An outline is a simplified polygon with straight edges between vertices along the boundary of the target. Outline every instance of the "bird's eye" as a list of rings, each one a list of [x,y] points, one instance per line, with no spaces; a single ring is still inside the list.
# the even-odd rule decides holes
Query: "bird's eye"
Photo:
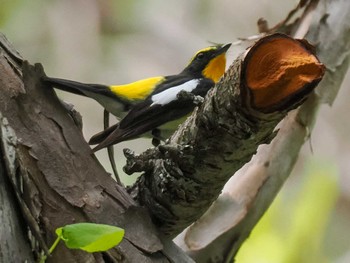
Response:
[[[204,57],[204,53],[199,53],[197,56],[198,59],[202,59]]]

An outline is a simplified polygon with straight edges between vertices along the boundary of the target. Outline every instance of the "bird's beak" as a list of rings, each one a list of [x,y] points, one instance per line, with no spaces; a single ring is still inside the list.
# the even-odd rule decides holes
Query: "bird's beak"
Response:
[[[216,56],[226,52],[230,47],[232,44],[233,43],[227,43],[229,44],[222,45],[216,52]]]

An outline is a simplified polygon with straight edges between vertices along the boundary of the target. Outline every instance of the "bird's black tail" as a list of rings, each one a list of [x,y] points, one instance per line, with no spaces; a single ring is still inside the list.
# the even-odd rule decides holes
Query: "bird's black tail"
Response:
[[[80,95],[85,96],[89,96],[86,94],[87,92],[99,94],[114,98],[117,97],[107,88],[109,87],[105,85],[95,84],[90,84],[82,83],[75,81],[57,78],[52,78],[48,77],[44,76],[46,77],[42,77],[42,81],[45,83],[52,85],[52,86],[61,90]]]

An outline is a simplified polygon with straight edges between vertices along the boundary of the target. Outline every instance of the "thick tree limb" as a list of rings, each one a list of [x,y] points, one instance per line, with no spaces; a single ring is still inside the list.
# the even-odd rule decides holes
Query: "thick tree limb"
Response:
[[[324,69],[305,42],[296,41],[284,35],[277,34],[263,38],[234,62],[214,89],[210,91],[205,101],[171,138],[167,144],[158,148],[151,149],[137,157],[128,152],[127,157],[129,162],[125,168],[126,172],[145,171],[131,190],[132,194],[137,197],[139,202],[149,208],[154,220],[163,232],[170,236],[175,236],[204,213],[221,192],[224,185],[232,175],[236,171],[251,159],[260,144],[269,143],[275,134],[273,131],[278,122],[285,116],[287,112],[301,103],[321,79]]]
[[[233,176],[225,187],[223,193],[202,218],[183,232],[175,241],[198,262],[232,262],[232,259],[257,222],[269,206],[289,175],[297,159],[301,147],[310,135],[320,104],[325,102],[331,105],[339,89],[349,65],[350,35],[350,1],[321,1],[314,13],[311,9],[316,6],[311,2],[302,16],[292,27],[287,27],[301,37],[307,32],[306,38],[312,43],[317,43],[317,54],[327,67],[327,71],[315,94],[299,109],[290,113],[284,121],[279,125],[280,131],[271,144],[260,147],[257,154],[250,163]]]

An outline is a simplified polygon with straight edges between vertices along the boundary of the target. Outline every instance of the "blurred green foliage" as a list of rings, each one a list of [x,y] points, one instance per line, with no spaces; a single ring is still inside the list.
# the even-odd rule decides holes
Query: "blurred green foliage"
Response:
[[[21,2],[20,0],[0,0],[0,7],[1,5],[0,12],[0,27],[4,27],[3,26],[13,14],[16,10]]]
[[[300,190],[292,193],[293,196],[288,196],[288,192],[282,191],[280,194],[255,228],[249,238],[238,253],[236,260],[239,263],[302,263],[323,263],[332,262],[326,254],[324,248],[325,235],[329,226],[330,218],[334,209],[339,192],[337,178],[338,172],[334,164],[328,162],[312,161],[308,163],[303,176],[303,182],[300,182]]]

